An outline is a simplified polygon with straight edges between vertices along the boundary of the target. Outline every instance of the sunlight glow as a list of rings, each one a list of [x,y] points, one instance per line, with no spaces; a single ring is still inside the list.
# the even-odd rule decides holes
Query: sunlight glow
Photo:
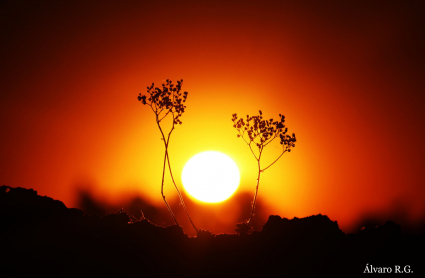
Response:
[[[232,159],[226,155],[222,153],[214,151],[206,151],[198,154],[194,156],[186,163],[182,172],[182,180],[184,188],[190,195],[196,199],[204,202],[213,203],[224,201],[228,198],[235,192],[239,185],[240,179],[240,175],[238,167]]]

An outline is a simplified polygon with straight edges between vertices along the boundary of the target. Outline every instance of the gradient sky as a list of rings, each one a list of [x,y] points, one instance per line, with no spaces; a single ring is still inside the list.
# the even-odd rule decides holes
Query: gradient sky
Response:
[[[255,115],[260,108],[267,118],[285,114],[289,131],[297,134],[297,146],[262,175],[258,202],[267,207],[267,213],[290,218],[322,213],[337,221],[345,232],[352,224],[368,215],[376,215],[386,218],[401,215],[412,223],[425,217],[425,145],[425,110],[424,57],[425,11],[421,1],[249,1],[198,1],[175,3],[166,1],[1,1],[0,6],[0,143],[0,183],[14,187],[34,188],[41,194],[62,200],[70,208],[78,205],[78,192],[84,189],[105,202],[118,203],[129,196],[139,195],[156,205],[163,206],[160,191],[163,149],[152,111],[136,100],[153,81],[159,85],[165,79],[184,79],[183,90],[189,92],[186,111],[182,118],[183,124],[173,133],[170,149],[171,161],[179,183],[184,163],[197,153],[209,150],[221,151],[234,159],[241,171],[240,193],[247,192],[253,195],[256,181],[256,162],[246,145],[237,138],[230,115]],[[172,198],[176,196],[169,182],[165,193]],[[270,148],[268,159],[272,157],[277,149]]]

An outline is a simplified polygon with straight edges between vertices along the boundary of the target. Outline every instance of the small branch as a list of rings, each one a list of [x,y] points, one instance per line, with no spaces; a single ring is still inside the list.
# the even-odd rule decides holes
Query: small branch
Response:
[[[248,144],[248,145],[250,149],[256,160],[259,160],[259,158],[257,158],[257,157],[252,149],[251,145],[252,141]]]
[[[163,121],[161,120],[163,119],[170,113],[171,109],[169,109],[166,113],[159,121]],[[161,109],[161,110],[158,114],[159,117],[160,113],[165,109]]]
[[[265,168],[261,170],[263,171],[267,169],[271,166],[278,161],[278,159],[288,150],[284,150],[277,159],[268,166]]]
[[[259,133],[255,133],[255,135],[252,140],[253,142],[258,136],[259,138]]]
[[[156,111],[156,109],[155,111],[152,105],[152,103],[148,106],[150,106],[152,111],[156,114],[157,114]]]
[[[158,110],[158,106],[155,104],[157,103],[152,101],[153,105],[154,103],[155,109],[155,114]]]
[[[264,146],[264,147],[271,143],[271,142],[278,137],[276,136],[278,135],[274,134],[273,138],[268,140],[269,141],[265,143]]]

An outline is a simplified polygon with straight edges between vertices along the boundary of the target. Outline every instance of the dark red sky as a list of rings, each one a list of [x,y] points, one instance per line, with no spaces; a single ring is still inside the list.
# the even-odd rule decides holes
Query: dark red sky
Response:
[[[425,175],[424,57],[425,11],[421,1],[246,1],[197,1],[178,3],[159,1],[3,1],[0,5],[0,102],[0,183],[15,187],[35,188],[41,194],[63,200],[67,206],[77,206],[76,192],[83,187],[99,198],[117,203],[126,196],[138,194],[161,206],[159,183],[163,150],[151,111],[137,103],[138,92],[144,93],[147,85],[167,79],[184,79],[183,89],[190,92],[182,126],[174,133],[171,147],[172,161],[180,183],[180,174],[185,162],[196,153],[207,150],[221,151],[232,157],[240,167],[242,178],[240,192],[253,192],[256,178],[255,161],[246,146],[237,139],[230,120],[233,113],[254,114],[260,108],[268,118],[284,113],[290,132],[296,132],[298,142],[296,148],[263,174],[258,201],[269,206],[269,212],[292,218],[322,213],[339,222],[343,229],[367,214],[389,215],[401,207],[409,222],[424,217]]]

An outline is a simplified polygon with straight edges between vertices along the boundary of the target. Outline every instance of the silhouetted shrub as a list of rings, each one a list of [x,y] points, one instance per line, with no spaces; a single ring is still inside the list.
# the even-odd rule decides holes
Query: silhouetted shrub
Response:
[[[191,218],[190,217],[186,207],[181,193],[174,179],[170,163],[168,149],[171,135],[177,125],[183,123],[180,119],[184,112],[186,107],[184,104],[187,100],[188,92],[182,92],[181,88],[184,80],[178,80],[176,86],[168,78],[165,83],[162,84],[162,89],[158,87],[154,87],[154,83],[149,87],[147,87],[148,96],[139,94],[138,99],[144,105],[149,105],[155,115],[155,119],[162,136],[161,140],[163,141],[165,149],[161,187],[161,195],[172,217],[177,225],[179,225],[175,216],[167,202],[163,192],[165,172],[165,168],[167,163],[171,178],[179,197],[182,206],[190,222],[195,230],[198,231]],[[168,116],[170,116],[172,121],[172,125],[170,130],[166,136],[160,123]]]
[[[255,213],[256,202],[261,173],[263,172],[277,162],[282,155],[286,152],[290,152],[291,148],[295,147],[296,138],[294,132],[292,136],[287,134],[288,129],[285,125],[285,116],[280,114],[279,113],[280,120],[276,121],[272,119],[267,120],[263,118],[261,109],[259,111],[259,116],[251,116],[247,115],[246,119],[238,118],[236,113],[232,115],[233,127],[237,129],[238,133],[237,136],[243,139],[250,149],[257,162],[258,172],[257,183],[254,198],[252,204],[252,208],[250,217],[246,223],[249,226]],[[271,163],[267,167],[261,168],[261,157],[266,146],[273,142],[276,138],[280,138],[280,144],[282,147],[282,153]],[[238,231],[243,233],[247,232],[245,227],[243,228],[245,224],[240,223],[238,227]]]

